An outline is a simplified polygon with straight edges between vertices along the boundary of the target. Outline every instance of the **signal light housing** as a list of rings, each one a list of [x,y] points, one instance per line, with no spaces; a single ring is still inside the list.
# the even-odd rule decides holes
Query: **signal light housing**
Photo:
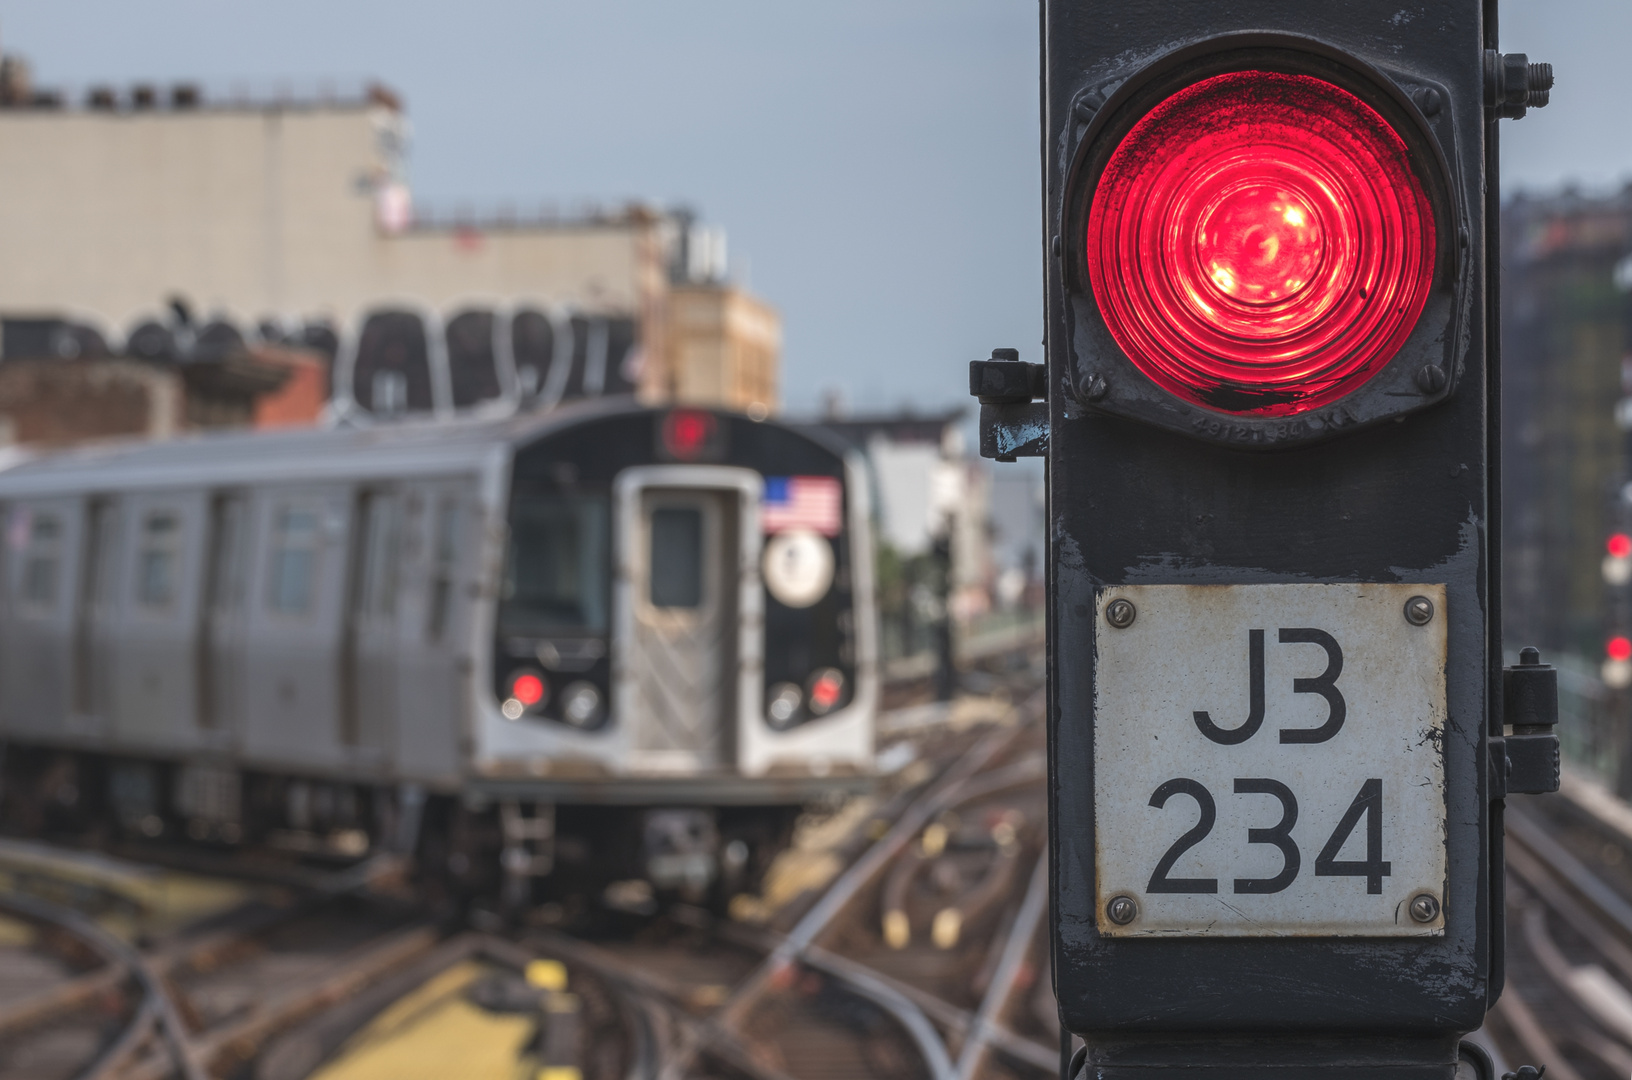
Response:
[[[1088,89],[1074,103],[1075,139],[1060,226],[1072,371],[1068,374],[1079,405],[1136,418],[1212,440],[1265,448],[1307,442],[1434,404],[1452,392],[1465,334],[1471,269],[1459,255],[1468,227],[1450,186],[1446,150],[1454,145],[1445,89],[1414,75],[1384,72],[1305,40],[1231,34],[1177,52],[1126,80]]]

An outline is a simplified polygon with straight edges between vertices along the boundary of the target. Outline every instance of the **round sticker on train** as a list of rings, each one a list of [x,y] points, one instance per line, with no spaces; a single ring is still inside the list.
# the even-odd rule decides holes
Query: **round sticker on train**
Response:
[[[765,548],[762,571],[765,583],[772,596],[786,606],[796,608],[810,607],[826,595],[833,581],[835,565],[832,548],[828,541],[811,530],[795,529],[779,533],[769,540]]]

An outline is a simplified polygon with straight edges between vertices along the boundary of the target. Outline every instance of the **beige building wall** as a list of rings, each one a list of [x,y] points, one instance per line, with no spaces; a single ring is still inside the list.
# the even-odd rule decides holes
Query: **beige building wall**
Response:
[[[769,306],[728,285],[670,285],[669,270],[676,236],[674,220],[637,207],[598,219],[473,226],[412,224],[406,208],[400,157],[405,121],[387,94],[348,103],[138,109],[0,108],[0,317],[73,319],[99,331],[116,348],[139,322],[167,320],[169,299],[183,297],[200,320],[227,319],[246,331],[269,319],[291,325],[326,320],[344,336],[357,331],[368,312],[403,307],[447,319],[463,307],[545,306],[586,315],[632,316],[639,322],[642,397],[775,410],[780,321]]]
[[[781,345],[781,320],[772,308],[741,290],[728,285],[678,285],[669,295],[669,392],[676,401],[693,404],[721,404],[737,410],[767,415],[779,409],[778,377]]]
[[[77,314],[117,340],[137,321],[161,313],[169,294],[184,295],[205,318],[218,312],[245,326],[269,317],[326,318],[348,327],[366,310],[392,300],[443,309],[465,302],[545,302],[590,311],[638,312],[664,274],[654,215],[636,212],[605,221],[522,225],[485,229],[383,229],[376,206],[394,177],[402,118],[389,106],[357,105],[125,111],[0,109],[0,251],[0,308],[13,314],[31,310]]]

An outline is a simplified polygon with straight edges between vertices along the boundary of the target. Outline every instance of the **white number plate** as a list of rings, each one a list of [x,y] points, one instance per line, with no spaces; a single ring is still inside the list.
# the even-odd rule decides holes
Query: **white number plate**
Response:
[[[1108,936],[1422,936],[1442,934],[1446,878],[1444,771],[1446,608],[1444,585],[1287,584],[1228,586],[1131,586],[1106,589],[1097,600],[1094,758],[1099,932]]]

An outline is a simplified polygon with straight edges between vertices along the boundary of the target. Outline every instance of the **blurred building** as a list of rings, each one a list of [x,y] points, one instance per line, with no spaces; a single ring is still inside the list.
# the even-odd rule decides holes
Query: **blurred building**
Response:
[[[967,456],[962,409],[925,415],[906,412],[855,417],[832,415],[812,425],[848,444],[864,457],[869,470],[878,548],[877,573],[884,657],[899,675],[951,647],[950,626],[959,625],[964,644],[985,625],[987,616],[1002,613],[1008,621],[1038,595],[1031,587],[1042,565],[1039,552],[1043,540],[1039,482],[1034,493],[1007,474],[997,475],[981,460]],[[1035,482],[1040,479],[1033,470],[1019,470]],[[999,521],[998,499],[1008,520]]]
[[[182,431],[232,427],[270,428],[316,424],[327,402],[327,366],[318,355],[270,347],[252,347],[213,359],[200,359],[184,365],[162,365],[122,357],[28,358],[0,362],[0,446],[13,443],[36,447],[59,447],[102,438],[167,438]]]
[[[1632,414],[1616,404],[1632,390],[1632,340],[1628,334],[1628,288],[1632,286],[1632,190],[1591,197],[1571,191],[1543,198],[1519,196],[1502,208],[1503,263],[1502,508],[1504,640],[1509,649],[1532,644],[1598,661],[1607,633],[1632,627],[1612,627],[1614,597],[1601,572],[1606,537],[1630,520],[1621,492],[1628,478],[1626,425]]]
[[[698,225],[688,213],[662,213],[636,205],[613,210],[433,213],[414,205],[403,167],[408,133],[400,101],[380,85],[351,94],[278,95],[268,100],[207,95],[195,85],[93,88],[78,101],[31,87],[24,64],[11,57],[0,83],[0,291],[0,360],[115,355],[157,363],[187,363],[200,340],[316,350],[333,366],[333,413],[446,413],[546,406],[577,396],[624,393],[768,412],[776,409],[781,327],[776,312],[727,281],[723,232]]]

